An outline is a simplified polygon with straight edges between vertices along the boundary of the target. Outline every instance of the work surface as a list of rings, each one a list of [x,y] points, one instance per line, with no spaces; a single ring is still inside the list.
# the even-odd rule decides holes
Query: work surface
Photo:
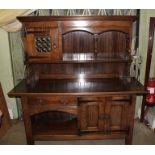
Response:
[[[65,95],[69,94],[78,95],[96,94],[100,95],[117,94],[139,94],[146,93],[143,86],[136,80],[132,78],[130,82],[120,79],[115,79],[117,78],[114,79],[87,79],[80,81],[82,80],[63,80],[41,80],[34,85],[33,86],[27,85],[25,80],[23,80],[13,89],[9,92],[10,97],[11,96],[15,96],[34,95],[38,95],[38,93],[42,94],[51,95],[57,94],[61,95],[61,94]]]

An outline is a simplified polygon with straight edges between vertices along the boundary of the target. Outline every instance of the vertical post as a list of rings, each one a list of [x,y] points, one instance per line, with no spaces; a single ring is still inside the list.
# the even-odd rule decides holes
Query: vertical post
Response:
[[[129,113],[129,130],[127,135],[125,139],[125,144],[127,145],[131,145],[132,143],[133,132],[134,122],[135,107],[136,100],[136,96],[134,95],[131,97],[131,101],[129,102],[131,102],[129,110],[130,110]]]
[[[21,99],[23,114],[23,116],[25,128],[27,141],[27,144],[31,145],[35,143],[34,142],[32,132],[32,128],[31,119],[29,111],[28,102],[28,97],[23,96]]]
[[[135,48],[136,50],[139,46],[139,30],[140,16],[140,9],[137,9],[137,16],[136,29],[136,41]]]

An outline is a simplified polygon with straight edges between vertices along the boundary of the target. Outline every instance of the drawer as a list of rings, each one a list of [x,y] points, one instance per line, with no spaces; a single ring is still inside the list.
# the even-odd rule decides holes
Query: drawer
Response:
[[[55,105],[53,104],[62,105],[75,105],[77,104],[77,100],[76,97],[72,96],[51,96],[53,97],[49,96],[42,96],[40,97],[33,97],[29,98],[29,103],[32,104],[51,104]]]
[[[130,101],[131,99],[132,98],[128,95],[123,95],[125,96],[119,95],[121,96],[112,96],[112,101]]]
[[[112,96],[111,100],[113,105],[117,106],[115,105],[119,106],[117,105],[121,106],[123,104],[131,104],[132,103],[131,98],[131,96],[127,95],[119,95],[115,96]]]
[[[78,102],[96,102],[100,100],[100,98],[95,96],[96,97],[92,96],[80,96],[82,97],[78,97]]]

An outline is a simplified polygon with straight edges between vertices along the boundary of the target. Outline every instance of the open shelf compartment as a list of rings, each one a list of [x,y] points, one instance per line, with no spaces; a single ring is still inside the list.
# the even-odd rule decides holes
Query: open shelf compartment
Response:
[[[77,118],[74,116],[70,114],[62,112],[57,112],[53,111],[55,112],[46,112],[32,116],[31,118],[32,124],[32,130],[34,137],[39,137],[44,136],[42,137],[51,136],[63,136],[77,135],[78,132],[77,127]]]

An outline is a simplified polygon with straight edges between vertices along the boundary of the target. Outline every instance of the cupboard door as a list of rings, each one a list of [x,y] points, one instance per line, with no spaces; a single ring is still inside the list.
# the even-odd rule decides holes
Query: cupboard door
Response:
[[[79,125],[80,131],[98,131],[99,128],[98,124],[99,120],[98,116],[99,114],[99,104],[96,102],[93,102],[89,103],[83,103],[85,104],[81,103],[79,110],[80,110],[79,114],[80,113]]]
[[[88,100],[90,101],[81,101],[79,107],[79,118],[78,122],[79,124],[79,129],[81,133],[88,132],[101,131],[105,130],[107,120],[109,119],[109,115],[105,113],[105,106],[104,108],[105,102],[105,98],[103,99],[94,101]]]
[[[111,102],[110,115],[110,130],[113,131],[128,130],[129,124],[129,112],[131,103],[128,101],[113,101]]]
[[[29,29],[26,33],[24,38],[24,42],[27,56],[30,58],[46,58],[59,59],[60,55],[59,52],[58,35],[58,28],[48,28],[42,29],[36,28],[34,29]]]
[[[120,131],[127,131],[129,128],[129,111],[131,107],[131,102],[129,98],[121,99],[123,97],[118,96],[113,99],[113,97],[108,97],[101,98],[95,101],[96,100],[84,100],[80,101],[79,106],[79,122],[78,120],[79,125],[79,129],[81,133],[87,133],[97,131],[105,132]]]

